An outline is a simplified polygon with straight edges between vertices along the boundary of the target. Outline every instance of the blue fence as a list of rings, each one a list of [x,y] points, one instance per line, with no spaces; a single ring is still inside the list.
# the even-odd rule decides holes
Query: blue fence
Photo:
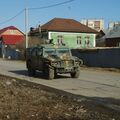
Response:
[[[78,57],[82,59],[85,65],[93,67],[101,67],[116,68],[120,68],[120,48],[106,48],[102,49],[92,49],[86,50],[72,49],[72,53],[73,55]]]

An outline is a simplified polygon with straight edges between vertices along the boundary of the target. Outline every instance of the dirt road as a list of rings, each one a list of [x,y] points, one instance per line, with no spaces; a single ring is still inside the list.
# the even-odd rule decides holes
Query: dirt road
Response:
[[[112,113],[111,114],[115,111],[120,112],[120,73],[118,72],[112,72],[93,69],[86,69],[82,68],[80,77],[78,78],[80,79],[74,79],[70,78],[70,75],[59,75],[58,78],[57,78],[53,80],[45,80],[41,73],[37,73],[35,77],[29,77],[27,74],[26,65],[25,67],[25,62],[19,61],[12,61],[4,60],[0,59],[0,74],[7,76],[10,76],[15,78],[19,78],[20,81],[28,81],[32,83],[36,83],[38,84],[47,90],[58,94],[59,91],[60,95],[62,92],[62,95],[67,93],[68,94],[73,95],[71,96],[77,95],[79,99],[78,98],[78,102],[84,100],[86,101],[87,99],[87,105],[89,104],[88,100],[92,100],[92,104],[94,103],[94,110],[98,105],[101,106],[102,104],[102,108],[101,108],[103,112],[104,107],[110,109],[110,112],[112,109]],[[98,112],[100,113],[101,110]]]
[[[25,62],[17,61],[8,61],[0,59],[0,74],[8,75],[14,77],[24,79],[28,81],[38,83],[47,86],[51,87],[68,92],[73,93],[71,94],[81,95],[89,97],[108,98],[120,99],[120,73],[106,71],[96,70],[82,69],[81,72],[79,79],[73,79],[68,75],[59,75],[57,79],[51,80],[45,80],[41,73],[36,73],[38,74],[34,77],[28,77],[26,67]]]

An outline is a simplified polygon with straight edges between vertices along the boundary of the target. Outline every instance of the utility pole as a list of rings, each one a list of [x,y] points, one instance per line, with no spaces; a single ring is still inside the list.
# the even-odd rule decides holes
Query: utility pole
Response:
[[[28,10],[29,9],[25,8],[25,34],[26,44],[26,48],[28,48]]]

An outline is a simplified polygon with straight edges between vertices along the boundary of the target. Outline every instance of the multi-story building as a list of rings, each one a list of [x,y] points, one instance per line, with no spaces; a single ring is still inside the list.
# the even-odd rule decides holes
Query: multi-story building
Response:
[[[91,28],[96,30],[99,31],[104,29],[104,20],[102,19],[82,19],[81,22],[82,24],[86,25]]]
[[[108,26],[109,30],[111,30],[115,27],[120,26],[120,21],[116,22],[110,21],[112,22],[109,22]]]

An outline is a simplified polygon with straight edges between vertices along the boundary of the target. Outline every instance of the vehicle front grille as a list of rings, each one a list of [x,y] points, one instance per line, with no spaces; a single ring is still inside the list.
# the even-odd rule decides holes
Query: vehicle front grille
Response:
[[[70,67],[74,65],[74,61],[68,60],[64,60],[59,62],[60,67]]]

